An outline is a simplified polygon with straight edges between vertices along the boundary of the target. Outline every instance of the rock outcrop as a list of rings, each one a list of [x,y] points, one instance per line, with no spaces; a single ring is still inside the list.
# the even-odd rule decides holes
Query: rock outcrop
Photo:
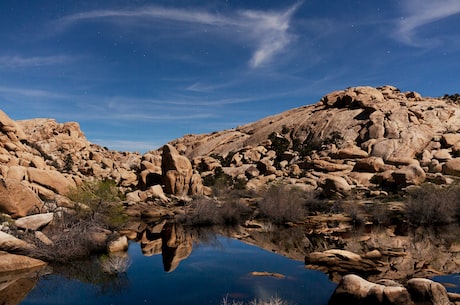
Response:
[[[446,289],[440,284],[427,279],[415,278],[408,281],[406,287],[400,284],[390,280],[382,280],[377,283],[371,283],[355,275],[346,275],[339,284],[329,301],[327,305],[336,305],[340,304],[355,305],[365,304],[382,305],[415,305],[419,304],[442,305],[453,305],[454,303],[450,301]]]
[[[449,175],[455,178],[460,176],[459,158],[460,107],[457,101],[441,98],[428,98],[414,92],[402,92],[393,86],[384,86],[379,88],[365,87],[349,88],[328,94],[315,104],[294,109],[234,129],[199,135],[188,135],[169,143],[181,149],[187,157],[202,162],[194,162],[195,169],[199,169],[205,176],[220,166],[235,179],[239,179],[240,171],[226,169],[243,167],[252,169],[244,176],[250,185],[255,185],[264,176],[275,175],[277,180],[292,180],[292,178],[316,185],[310,178],[328,183],[320,183],[319,187],[326,185],[325,194],[329,196],[344,196],[337,189],[337,183],[329,175],[337,176],[345,179],[350,188],[369,192],[375,189],[388,188],[401,188],[412,185],[418,185],[431,179],[434,174]],[[349,192],[345,182],[341,181],[344,194]]]
[[[179,154],[177,150],[171,145],[165,145],[162,150],[162,161],[161,165],[163,182],[165,192],[169,194],[186,195],[194,191],[195,193],[199,191],[199,187],[192,184],[196,181],[192,181],[193,171],[191,163],[188,158]]]

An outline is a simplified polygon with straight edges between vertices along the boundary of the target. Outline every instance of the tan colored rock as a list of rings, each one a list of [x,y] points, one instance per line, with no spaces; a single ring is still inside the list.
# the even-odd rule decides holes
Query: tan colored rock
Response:
[[[47,167],[47,165],[45,161],[42,157],[38,156],[34,156],[31,161],[30,165],[33,167],[40,169],[46,169]]]
[[[7,233],[0,231],[0,251],[4,251],[20,253],[26,253],[33,249],[34,247],[30,244]]]
[[[439,150],[434,152],[433,157],[434,158],[442,162],[445,161],[452,159],[452,155],[451,155],[449,150],[445,149],[441,149]]]
[[[313,252],[308,254],[305,258],[305,263],[308,267],[309,265],[316,266],[325,266],[328,270],[332,270],[340,273],[353,272],[370,272],[376,268],[378,264],[372,260],[364,258],[359,255],[352,252],[345,250],[335,249],[332,249],[321,252]]]
[[[43,232],[39,231],[35,231],[35,236],[39,241],[45,245],[49,246],[53,245],[53,241],[46,236]]]
[[[126,236],[122,236],[114,240],[109,242],[107,246],[107,249],[109,253],[119,252],[122,251],[126,251],[128,248],[128,240]]]
[[[331,162],[324,160],[313,160],[312,165],[315,170],[327,172],[346,171],[350,171],[352,170],[352,166],[348,164],[343,164]]]
[[[54,191],[55,192],[61,195],[67,195],[71,189],[77,186],[68,179],[64,175],[57,171],[45,170],[34,168],[28,168],[27,172],[29,181],[34,182]]]
[[[248,178],[249,179],[254,178],[258,176],[259,176],[260,172],[257,168],[258,167],[252,166],[251,166],[247,169],[246,169],[245,173]]]
[[[359,160],[358,160],[354,166],[353,171],[374,173],[384,171],[386,168],[385,164],[382,158],[380,157],[371,157]]]
[[[204,195],[205,192],[203,182],[201,177],[200,174],[196,173],[194,174],[193,174],[190,182],[190,186],[189,193],[192,194],[197,195],[199,196]]]
[[[0,111],[0,130],[5,133],[9,136],[11,140],[15,140],[19,141],[27,139],[25,134],[21,127],[14,121],[5,113],[1,110]]]
[[[454,158],[454,159],[447,161],[442,167],[442,173],[447,175],[460,176],[460,158]]]
[[[343,277],[330,299],[327,305],[358,305],[363,304],[384,305],[412,305],[414,304],[409,293],[406,288],[399,286],[386,286],[369,282],[356,275],[351,274]]]
[[[38,214],[22,217],[15,220],[15,225],[19,228],[25,229],[28,230],[38,230],[49,224],[53,219],[54,217],[54,213],[45,213],[43,214]]]
[[[351,159],[362,158],[366,158],[368,157],[368,153],[365,151],[364,151],[358,147],[352,147],[348,148],[340,149],[336,154],[337,158],[342,159]]]
[[[164,202],[169,202],[170,200],[164,193],[162,187],[159,185],[155,185],[150,187],[145,191],[140,193],[140,197],[141,201],[145,201],[150,198],[157,198],[163,201]]]
[[[425,180],[426,179],[426,175],[424,171],[420,166],[416,165],[410,165],[398,170],[397,170],[392,173],[392,176],[395,182],[396,183],[401,186],[414,185],[418,185],[422,184]]]
[[[24,184],[16,180],[4,179],[0,178],[0,211],[10,215],[15,218],[20,217],[26,216],[35,211],[40,209],[43,203],[37,195],[29,188]]]
[[[446,305],[454,305],[450,301],[445,287],[438,283],[428,279],[420,278],[412,278],[407,283],[407,289],[411,296],[413,301],[417,304],[424,302],[423,304]]]
[[[341,198],[345,197],[349,195],[351,191],[351,187],[345,179],[341,177],[335,176],[328,176],[324,181],[321,186],[322,186],[324,195],[329,198]]]
[[[445,147],[450,147],[460,142],[460,133],[454,133],[456,134],[448,133],[447,134],[443,134],[442,137],[441,141]]]
[[[127,193],[126,195],[126,199],[128,202],[132,202],[136,203],[141,202],[140,193],[142,192],[139,190],[135,190],[135,191]]]
[[[120,185],[125,187],[136,186],[138,182],[138,178],[135,172],[129,171],[125,169],[121,168],[119,168],[118,171],[120,174]]]
[[[42,267],[46,265],[46,263],[40,260],[20,255],[12,254],[6,252],[0,251],[0,273],[8,272],[12,272],[29,269]]]
[[[10,179],[18,181],[21,181],[25,179],[27,174],[27,169],[26,167],[15,165],[17,166],[12,166],[8,168],[8,171],[6,176],[9,180]]]
[[[164,182],[164,191],[169,194],[182,195],[188,194],[191,179],[193,174],[191,162],[185,157],[180,155],[177,151],[173,146],[168,144],[163,147],[162,164],[162,171]]]

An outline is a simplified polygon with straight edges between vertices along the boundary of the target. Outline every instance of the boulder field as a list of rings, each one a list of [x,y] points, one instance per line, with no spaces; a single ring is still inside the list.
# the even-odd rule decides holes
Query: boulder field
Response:
[[[184,136],[169,143],[191,160],[195,167],[211,172],[221,166],[226,174],[246,180],[248,188],[258,188],[272,180],[284,180],[302,187],[323,188],[327,196],[343,197],[353,190],[360,190],[372,195],[379,194],[380,190],[397,189],[426,182],[445,184],[460,176],[460,107],[456,99],[423,97],[415,92],[403,92],[392,86],[377,87],[356,87],[329,93],[315,104],[294,109],[233,129],[208,134]]]

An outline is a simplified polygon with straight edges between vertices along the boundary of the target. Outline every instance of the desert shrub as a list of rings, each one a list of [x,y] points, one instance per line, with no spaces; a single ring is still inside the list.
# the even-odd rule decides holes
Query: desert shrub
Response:
[[[279,135],[275,132],[272,132],[268,137],[268,138],[271,142],[270,150],[271,149],[275,151],[277,156],[277,160],[279,161],[282,155],[288,148],[290,144],[290,141],[284,137]]]
[[[245,190],[247,181],[244,179],[234,179],[229,175],[225,173],[221,167],[217,167],[214,171],[214,174],[206,175],[208,176],[203,177],[203,185],[208,186],[213,190],[213,194],[218,197],[227,197],[235,190]]]
[[[30,255],[52,262],[66,262],[89,256],[94,253],[106,252],[106,243],[118,235],[115,233],[109,233],[120,228],[127,222],[127,216],[124,208],[121,202],[121,197],[114,182],[107,180],[101,181],[87,181],[80,186],[71,190],[68,196],[75,204],[74,209],[63,209],[56,213],[53,222],[47,229],[47,236],[54,242],[50,245],[44,244],[33,236],[29,237],[28,240],[38,246]]]
[[[281,184],[282,185],[274,185],[270,187],[259,202],[258,204],[261,216],[266,218],[275,223],[279,224],[291,221],[295,222],[303,219],[307,214],[305,193],[300,189],[293,186]]]
[[[71,154],[67,154],[65,158],[64,159],[64,165],[63,170],[66,172],[71,172],[74,165],[74,162],[72,157]]]
[[[250,214],[250,209],[236,199],[219,202],[215,200],[203,197],[194,200],[191,205],[190,210],[187,214],[183,216],[179,221],[186,225],[201,226],[209,226],[218,225],[231,226],[239,224],[244,220],[246,215]]]
[[[77,203],[76,208],[77,215],[83,219],[91,217],[94,222],[97,218],[99,225],[105,226],[110,230],[117,229],[125,223],[127,219],[123,205],[121,203],[123,196],[118,189],[114,181],[106,179],[107,180],[96,180],[86,181],[81,185],[69,191],[68,198]]]
[[[335,144],[338,148],[339,147],[342,145],[344,139],[340,131],[333,131],[325,140],[324,138],[323,145]]]
[[[447,187],[443,187],[432,184],[425,184],[421,186],[408,191],[408,198],[405,203],[405,212],[407,220],[411,225],[418,226],[427,225],[427,226],[448,224],[454,222],[459,215],[460,201],[460,187],[457,185]]]

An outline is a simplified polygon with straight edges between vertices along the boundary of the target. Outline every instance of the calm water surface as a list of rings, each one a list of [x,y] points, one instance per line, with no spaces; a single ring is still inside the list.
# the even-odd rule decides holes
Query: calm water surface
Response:
[[[138,243],[130,243],[128,251],[131,263],[126,273],[121,274],[109,281],[91,281],[80,275],[79,280],[53,274],[42,276],[37,285],[21,303],[22,305],[41,304],[161,304],[165,305],[194,304],[221,304],[224,297],[240,301],[249,301],[255,299],[267,299],[272,296],[277,296],[293,304],[322,305],[326,304],[336,285],[328,280],[326,274],[304,268],[304,264],[244,243],[240,241],[223,237],[217,237],[211,241],[194,244],[192,253],[172,272],[164,272],[162,255],[144,256]],[[284,274],[284,278],[250,276],[252,271],[266,271]]]

